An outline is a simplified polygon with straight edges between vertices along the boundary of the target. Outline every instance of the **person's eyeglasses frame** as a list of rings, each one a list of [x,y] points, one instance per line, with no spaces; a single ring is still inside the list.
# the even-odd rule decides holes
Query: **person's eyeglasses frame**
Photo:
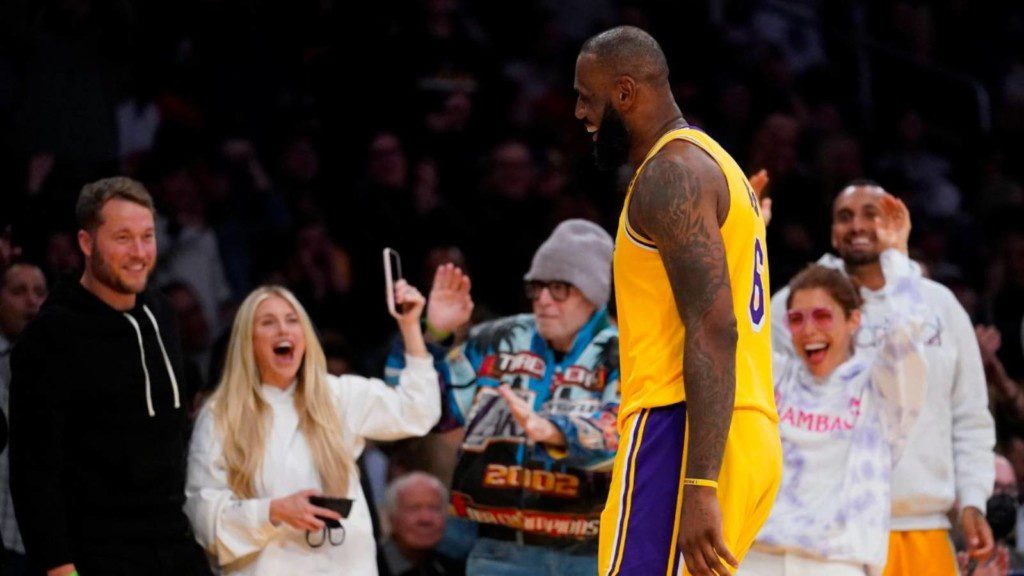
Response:
[[[552,300],[560,303],[566,301],[572,293],[573,284],[563,281],[546,281],[533,280],[524,282],[524,290],[528,300],[533,301],[539,299],[544,289],[547,289]]]
[[[835,314],[833,310],[829,308],[820,306],[810,308],[792,309],[788,310],[786,316],[787,326],[791,333],[803,329],[808,320],[814,323],[816,327],[822,330],[829,330],[835,322]]]

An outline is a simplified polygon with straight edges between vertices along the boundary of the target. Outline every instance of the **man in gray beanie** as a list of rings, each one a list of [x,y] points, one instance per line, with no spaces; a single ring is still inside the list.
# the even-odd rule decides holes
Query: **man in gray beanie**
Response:
[[[438,356],[437,368],[446,384],[451,424],[466,428],[454,476],[451,501],[455,515],[476,523],[479,535],[468,558],[467,575],[594,575],[597,571],[597,538],[600,515],[608,492],[611,466],[618,444],[617,426],[619,365],[617,332],[608,315],[613,240],[599,225],[579,219],[562,222],[539,248],[523,280],[533,311],[474,326],[466,342]],[[468,277],[448,264],[438,269],[428,305],[428,332],[435,335],[452,332],[467,322],[472,309]],[[389,360],[390,369],[400,357],[398,350]]]
[[[610,276],[613,241],[607,232],[592,222],[580,219],[565,220],[556,227],[552,234],[538,249],[533,258],[531,268],[523,278],[528,281],[560,280],[571,284],[578,288],[589,301],[599,307],[606,305],[610,294]]]

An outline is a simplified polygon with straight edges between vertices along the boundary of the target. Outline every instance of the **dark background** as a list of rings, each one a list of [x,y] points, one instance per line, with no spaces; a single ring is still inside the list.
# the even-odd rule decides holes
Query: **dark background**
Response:
[[[141,179],[155,197],[161,217],[160,262],[154,281],[173,296],[200,382],[210,384],[209,351],[230,324],[232,306],[260,283],[275,282],[294,288],[321,330],[330,355],[351,368],[372,371],[392,327],[384,308],[380,249],[388,244],[402,252],[407,277],[426,290],[432,265],[453,258],[468,267],[482,316],[527,310],[520,283],[534,250],[559,220],[587,217],[614,231],[627,173],[600,173],[592,165],[588,135],[573,116],[573,72],[577,50],[588,36],[614,24],[637,24],[654,34],[668,55],[674,91],[687,118],[719,140],[749,173],[768,168],[776,210],[768,237],[773,289],[828,249],[830,200],[849,179],[869,176],[909,203],[913,216],[912,251],[933,277],[953,288],[976,322],[995,324],[1003,333],[1001,356],[1012,377],[1022,377],[1021,320],[1024,315],[1024,137],[1024,9],[1020,3],[826,0],[709,2],[585,0],[258,1],[254,0],[8,0],[0,3],[0,224],[51,277],[81,265],[74,242],[73,201],[84,182],[120,173]]]

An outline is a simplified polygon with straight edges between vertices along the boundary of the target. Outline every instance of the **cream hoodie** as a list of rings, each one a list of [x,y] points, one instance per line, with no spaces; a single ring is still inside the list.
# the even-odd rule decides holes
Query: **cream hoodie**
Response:
[[[270,500],[308,489],[323,490],[307,441],[298,430],[298,416],[294,407],[294,384],[285,391],[265,384],[261,393],[272,409],[272,426],[254,499],[240,499],[229,489],[221,452],[221,440],[209,405],[203,409],[196,424],[189,453],[185,511],[199,541],[224,574],[244,576],[377,575],[376,550],[368,507],[353,463],[347,497],[355,500],[349,517],[341,522],[346,530],[342,545],[313,548],[306,542],[306,533],[283,524],[275,527],[269,520]],[[438,378],[431,359],[407,356],[398,387],[392,388],[380,380],[356,376],[328,377],[328,382],[345,430],[344,439],[354,459],[360,455],[367,439],[387,441],[426,434],[439,418],[441,411]]]

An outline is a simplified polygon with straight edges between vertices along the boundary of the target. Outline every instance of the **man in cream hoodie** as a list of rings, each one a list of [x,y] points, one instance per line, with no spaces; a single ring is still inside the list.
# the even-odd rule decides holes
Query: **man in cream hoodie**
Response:
[[[987,559],[993,548],[992,534],[984,516],[985,504],[992,490],[994,478],[994,424],[988,409],[987,390],[979,351],[970,319],[948,288],[924,278],[921,289],[925,303],[934,313],[920,336],[924,343],[928,382],[926,403],[893,476],[893,514],[886,576],[923,575],[933,576],[957,575],[956,561],[948,532],[950,526],[947,513],[958,504],[958,515],[972,558]],[[891,298],[881,271],[876,225],[882,213],[878,203],[885,191],[873,181],[855,181],[841,191],[834,201],[832,219],[832,245],[840,257],[825,254],[818,263],[842,269],[860,285],[864,301],[862,326],[856,338],[856,346],[877,346],[891,312]],[[785,319],[786,288],[773,297],[773,346],[778,352],[792,347]]]

